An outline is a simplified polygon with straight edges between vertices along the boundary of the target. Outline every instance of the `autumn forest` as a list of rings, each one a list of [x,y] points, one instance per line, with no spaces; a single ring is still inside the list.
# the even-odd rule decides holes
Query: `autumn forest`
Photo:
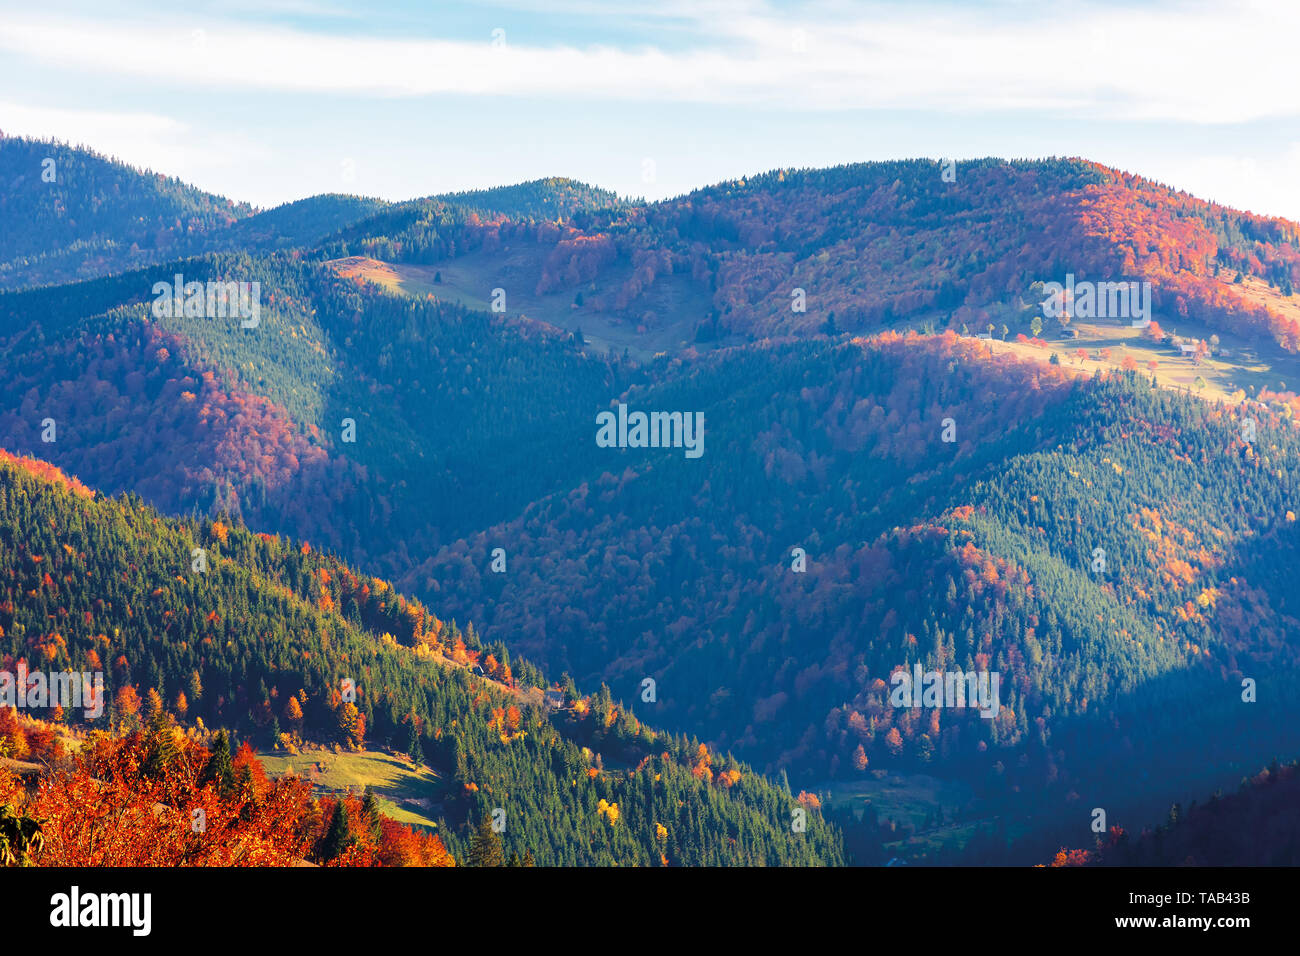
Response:
[[[1235,865],[1300,863],[1294,800],[1300,751],[1300,527],[1300,400],[1284,378],[1300,355],[1300,225],[1235,210],[1085,159],[969,160],[949,179],[932,159],[776,170],[648,203],[564,178],[395,202],[331,193],[264,211],[60,142],[0,137],[0,672],[34,679],[0,706],[0,859],[10,866],[452,866]],[[673,447],[601,447],[595,417],[618,406],[702,414],[707,441],[698,460]],[[1044,314],[1041,288],[1065,278],[1150,283],[1152,324]],[[257,323],[154,309],[156,286],[178,275],[201,284],[257,284]],[[995,710],[896,702],[898,677],[915,671],[999,675]],[[42,697],[35,674],[101,675],[100,714]],[[1167,376],[1186,365],[1198,384],[1184,387]]]

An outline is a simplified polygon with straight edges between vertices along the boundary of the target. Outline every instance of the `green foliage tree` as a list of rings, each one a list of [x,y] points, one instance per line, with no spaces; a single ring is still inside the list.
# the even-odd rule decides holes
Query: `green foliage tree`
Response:
[[[356,838],[352,831],[346,804],[341,800],[336,803],[330,824],[322,840],[318,855],[322,862],[328,862],[335,859],[356,842]]]
[[[475,829],[466,865],[478,867],[498,867],[506,865],[501,837],[492,828],[490,819],[485,817]]]
[[[223,797],[233,793],[237,784],[228,735],[223,728],[217,732],[209,757],[199,778],[198,785],[203,786],[211,783]]]

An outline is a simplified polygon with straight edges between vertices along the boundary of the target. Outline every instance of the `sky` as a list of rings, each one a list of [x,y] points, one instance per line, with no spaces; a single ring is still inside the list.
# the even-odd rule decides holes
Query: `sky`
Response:
[[[661,198],[778,167],[813,167],[879,159],[1082,156],[1242,209],[1300,220],[1300,104],[1293,62],[1300,8],[1293,0],[1200,3],[989,0],[985,2],[754,2],[750,0],[518,0],[466,3],[323,0],[215,0],[194,3],[0,0],[0,127],[6,134],[63,139],[263,208],[327,191],[399,199],[566,175],[632,197]]]

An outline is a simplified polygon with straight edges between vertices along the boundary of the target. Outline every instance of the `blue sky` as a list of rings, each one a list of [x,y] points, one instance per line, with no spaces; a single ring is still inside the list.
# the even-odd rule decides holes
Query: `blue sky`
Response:
[[[1289,2],[1148,3],[1032,2],[939,3],[531,0],[485,3],[346,2],[342,0],[234,0],[190,4],[73,2],[0,0],[0,131],[81,143],[225,195],[267,206],[321,192],[351,192],[397,199],[564,174],[631,195],[659,198],[762,170],[887,158],[1082,155],[1241,208],[1300,220],[1300,105],[1294,73],[1294,38],[1300,30],[1300,5]]]

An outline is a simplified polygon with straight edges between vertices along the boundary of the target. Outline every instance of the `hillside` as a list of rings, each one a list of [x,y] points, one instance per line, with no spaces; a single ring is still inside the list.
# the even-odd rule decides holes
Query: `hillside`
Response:
[[[1165,787],[1174,773],[1264,761],[1298,743],[1282,714],[1297,703],[1285,677],[1296,665],[1297,608],[1284,579],[1298,545],[1292,505],[1300,448],[1291,422],[1258,410],[1258,441],[1245,445],[1236,413],[1161,391],[1131,373],[1074,381],[1005,361],[994,367],[971,344],[885,338],[877,342],[791,346],[721,357],[678,382],[627,395],[632,407],[702,408],[712,427],[703,459],[685,464],[678,452],[617,452],[591,481],[532,506],[516,520],[450,545],[411,574],[406,583],[478,622],[489,637],[510,632],[512,647],[554,668],[630,690],[648,675],[661,687],[655,714],[670,727],[710,727],[714,739],[762,767],[852,779],[873,767],[942,768],[998,792],[1052,790],[1063,805],[1097,783],[1141,790],[1119,767]],[[995,670],[1002,674],[1002,712],[991,722],[969,713],[899,710],[888,702],[887,679],[919,660],[926,669]],[[1270,683],[1269,703],[1242,707],[1242,676]],[[511,543],[508,575],[484,574],[491,547]],[[958,441],[942,443],[941,422],[952,416]],[[1194,701],[1195,710],[1172,716],[1169,701]],[[1190,761],[1184,740],[1193,726],[1199,760]],[[1105,574],[1090,570],[1096,547],[1105,551]],[[806,552],[807,571],[792,571],[794,548]]]
[[[565,177],[550,177],[516,185],[442,194],[432,198],[445,203],[477,210],[485,214],[499,214],[514,219],[532,219],[556,221],[570,218],[580,211],[608,208],[623,208],[628,205],[613,192]]]
[[[175,178],[136,169],[87,150],[53,142],[0,136],[0,289],[62,282],[135,268],[183,254],[252,213],[251,207],[197,190]]]
[[[158,263],[203,253],[313,247],[364,220],[392,223],[380,215],[386,210],[445,208],[459,222],[479,223],[481,216],[506,216],[522,220],[559,220],[585,209],[623,208],[615,194],[568,179],[554,178],[492,189],[448,194],[403,205],[349,195],[318,195],[264,211],[199,190],[177,179],[136,168],[88,149],[50,141],[0,135],[0,290],[55,284],[125,272]]]
[[[388,205],[384,201],[349,195],[330,194],[311,197],[259,212],[233,224],[225,243],[230,248],[274,249],[288,247],[312,247],[326,237],[354,222],[367,218]]]
[[[272,780],[246,743],[233,754],[225,731],[208,732],[199,723],[180,728],[164,709],[159,695],[150,693],[142,720],[128,713],[115,733],[94,732],[80,739],[64,738],[70,729],[61,721],[18,716],[12,708],[0,711],[0,751],[33,756],[36,760],[0,759],[0,816],[5,832],[3,848],[6,865],[27,867],[436,866],[457,865],[438,835],[386,818],[372,792],[314,799],[305,780],[292,774]]]
[[[685,737],[668,737],[645,726],[603,689],[553,713],[525,692],[547,684],[535,667],[512,658],[503,645],[481,645],[472,627],[445,622],[378,579],[358,574],[311,547],[221,522],[166,519],[133,497],[104,498],[38,464],[5,455],[0,460],[0,631],[6,671],[24,658],[33,669],[105,671],[108,723],[129,725],[151,690],[187,723],[232,727],[244,738],[274,743],[295,737],[355,747],[367,740],[421,749],[442,783],[430,796],[439,807],[439,831],[450,847],[464,846],[471,828],[501,806],[509,815],[504,847],[544,864],[803,864],[843,862],[837,836],[810,813],[807,832],[791,832],[792,799],[735,761]]]
[[[1296,753],[1298,607],[1286,571],[1297,559],[1296,316],[1296,225],[1228,210],[1096,163],[980,161],[960,164],[951,184],[926,160],[771,172],[656,204],[626,203],[565,179],[390,205],[330,196],[230,224],[251,243],[79,283],[0,293],[0,445],[48,461],[103,492],[136,494],[206,542],[212,520],[312,543],[309,571],[340,579],[339,560],[387,580],[446,620],[472,621],[499,663],[506,648],[586,688],[611,687],[606,718],[653,679],[658,695],[637,705],[656,724],[809,790],[874,791],[877,771],[910,792],[953,793],[1006,831],[960,836],[993,857],[1013,841],[1028,860],[1100,804],[1140,821],[1188,792],[1210,792],[1276,757]],[[1041,284],[1066,276],[1150,280],[1156,322],[1144,330],[1111,318],[1041,319]],[[917,666],[999,673],[997,716],[893,705],[889,680]],[[258,281],[264,308],[255,329],[221,318],[154,316],[151,289],[179,272],[196,281]],[[705,451],[600,447],[595,416],[618,407],[703,414]],[[417,693],[372,726],[397,745]],[[403,649],[422,639],[361,618],[357,642],[388,632]],[[263,555],[268,582],[301,596],[300,582]],[[350,627],[349,592],[329,593]],[[700,768],[687,751],[668,751],[679,767]],[[577,724],[558,739],[584,745]]]
[[[1300,338],[1293,298],[1300,255],[1297,224],[1230,210],[1127,173],[1080,160],[1014,161],[987,159],[958,164],[953,182],[943,181],[938,164],[925,160],[857,164],[822,170],[777,170],[699,190],[675,200],[577,212],[562,227],[500,215],[486,222],[368,221],[347,234],[347,249],[388,262],[430,266],[458,276],[466,302],[494,287],[506,288],[510,309],[590,334],[629,331],[663,345],[662,337],[704,343],[734,335],[746,340],[832,329],[864,333],[897,326],[983,329],[990,323],[1026,333],[1044,298],[1030,287],[1074,274],[1080,280],[1149,280],[1155,314],[1166,328],[1183,324],[1235,335],[1254,346],[1295,352]],[[1237,273],[1256,279],[1276,296],[1241,287]]]
[[[1060,849],[1051,866],[1114,866],[1211,867],[1300,866],[1300,840],[1297,836],[1296,812],[1300,804],[1300,764],[1271,762],[1270,766],[1240,780],[1236,791],[1227,795],[1217,789],[1205,803],[1172,804],[1164,821],[1132,834],[1115,825],[1088,849]]]
[[[261,528],[296,534],[390,575],[410,568],[410,555],[430,550],[456,536],[512,517],[540,495],[570,487],[585,456],[588,415],[574,416],[576,408],[598,409],[636,373],[627,365],[586,356],[556,330],[426,299],[411,301],[337,279],[332,271],[288,254],[213,256],[73,286],[0,295],[0,441],[15,451],[44,457],[109,493],[133,489],[169,512],[228,511]],[[258,328],[240,329],[238,322],[188,318],[157,319],[149,313],[149,289],[178,270],[198,280],[242,278],[261,282],[263,309]],[[59,422],[59,440],[43,442],[41,421]],[[343,419],[356,422],[356,442],[344,442]],[[481,469],[491,464],[501,477],[487,486]]]

